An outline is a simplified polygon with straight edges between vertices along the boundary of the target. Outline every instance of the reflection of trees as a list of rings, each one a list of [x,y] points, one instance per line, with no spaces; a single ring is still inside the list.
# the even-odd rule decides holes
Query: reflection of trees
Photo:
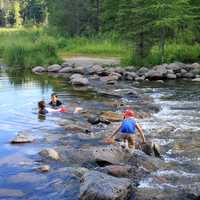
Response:
[[[76,98],[77,97],[81,99],[88,100],[92,100],[101,101],[107,99],[100,95],[96,92],[90,89],[87,88],[86,87],[84,91],[83,88],[74,88],[70,85],[63,79],[61,77],[55,78],[57,77],[49,76],[48,74],[38,75],[31,73],[30,70],[29,70],[22,68],[15,69],[11,69],[7,70],[7,73],[10,83],[16,87],[22,87],[26,84],[37,84],[42,90],[43,95],[45,92],[49,90],[49,87],[52,87],[52,90],[57,93],[68,93],[72,98]]]
[[[18,87],[22,86],[27,83],[28,84],[36,84],[42,88],[43,93],[46,91],[44,90],[48,90],[49,86],[52,86],[54,90],[60,88],[60,80],[57,79],[49,76],[47,75],[36,75],[30,72],[30,70],[28,70],[21,68],[19,68],[14,70],[12,69],[7,70],[7,73],[10,83],[16,87]]]

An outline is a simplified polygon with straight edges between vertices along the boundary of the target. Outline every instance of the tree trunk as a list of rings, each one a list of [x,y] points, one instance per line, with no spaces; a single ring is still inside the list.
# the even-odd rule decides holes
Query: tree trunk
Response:
[[[99,20],[100,16],[100,0],[96,0],[96,31],[99,32],[100,26],[100,18]]]
[[[165,32],[164,28],[161,28],[160,33],[160,44],[161,58],[161,63],[164,63],[164,59],[165,55],[164,56],[165,52]]]

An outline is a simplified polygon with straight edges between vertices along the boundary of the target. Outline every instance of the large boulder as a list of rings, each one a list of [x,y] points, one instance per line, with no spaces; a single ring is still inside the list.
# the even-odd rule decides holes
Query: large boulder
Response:
[[[83,78],[76,79],[72,79],[71,81],[72,85],[82,86],[86,86],[90,84],[88,79],[83,77]]]
[[[58,72],[62,67],[60,65],[56,64],[52,65],[51,65],[47,68],[48,72]]]
[[[167,70],[163,72],[164,71],[159,70],[161,71],[153,70],[154,69],[151,70],[145,75],[147,79],[148,78],[150,80],[156,80],[163,79],[165,75],[167,72]]]
[[[81,185],[80,190],[80,200],[129,200],[131,197],[132,192],[132,188],[130,180],[125,178],[118,178],[110,176],[100,172],[92,171],[87,173],[83,176]]]
[[[81,74],[73,74],[70,78],[70,82],[71,80],[72,85],[85,86],[89,85],[89,80],[86,78]]]
[[[36,66],[38,67],[34,67],[32,70],[33,73],[40,73],[47,72],[47,69],[46,68],[41,66]]]

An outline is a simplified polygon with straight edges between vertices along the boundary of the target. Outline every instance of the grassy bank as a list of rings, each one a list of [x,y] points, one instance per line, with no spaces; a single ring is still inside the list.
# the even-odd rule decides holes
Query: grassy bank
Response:
[[[44,33],[42,29],[37,28],[35,29],[4,29],[0,30],[0,56],[3,58],[4,62],[10,66],[23,67],[32,67],[38,65],[45,65],[62,62],[58,55],[58,46],[56,42],[55,38],[51,37]]]
[[[148,57],[144,59],[139,58],[132,53],[133,51],[127,43],[120,41],[111,35],[94,37],[89,39],[85,37],[76,37],[72,38],[68,37],[62,37],[57,34],[51,34],[41,28],[32,28],[30,29],[0,29],[0,58],[3,58],[4,62],[10,66],[25,67],[33,67],[39,65],[45,66],[56,63],[61,63],[63,58],[79,55],[102,57],[116,57],[121,58],[122,65],[147,66],[153,66],[161,63],[160,56],[160,51],[157,45],[152,48]],[[164,62],[169,63],[177,61],[188,63],[200,61],[200,44],[187,44],[168,42],[166,45]]]
[[[83,37],[70,38],[58,36],[57,34],[50,34],[46,32],[41,28],[37,28],[33,29],[0,29],[0,57],[2,57],[5,63],[10,66],[25,67],[31,67],[39,65],[44,65],[44,66],[55,63],[60,63],[62,60],[64,58],[76,55],[82,55],[102,57],[122,57],[130,52],[126,45],[111,38],[102,38],[104,37],[88,39]]]

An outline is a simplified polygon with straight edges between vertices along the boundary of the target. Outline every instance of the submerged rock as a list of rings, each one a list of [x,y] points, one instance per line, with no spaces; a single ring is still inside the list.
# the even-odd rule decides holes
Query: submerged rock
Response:
[[[13,198],[21,198],[26,195],[25,194],[25,193],[20,190],[14,189],[12,189],[0,188],[0,199],[5,199],[10,198],[8,199]]]
[[[107,175],[106,174],[94,171],[92,171],[87,173],[83,176],[80,191],[80,200],[129,200],[131,196],[132,189],[130,180],[125,178],[118,178]]]
[[[49,172],[50,170],[50,166],[48,165],[41,165],[43,166],[38,166],[40,167],[36,168],[36,171],[44,173],[42,172]]]
[[[17,134],[17,136],[10,142],[13,144],[19,144],[26,143],[30,143],[34,141],[34,139],[30,134],[26,133],[22,133],[24,132]]]
[[[38,153],[43,157],[48,158],[46,159],[59,160],[60,158],[60,157],[57,151],[53,149],[50,148],[44,149]]]

